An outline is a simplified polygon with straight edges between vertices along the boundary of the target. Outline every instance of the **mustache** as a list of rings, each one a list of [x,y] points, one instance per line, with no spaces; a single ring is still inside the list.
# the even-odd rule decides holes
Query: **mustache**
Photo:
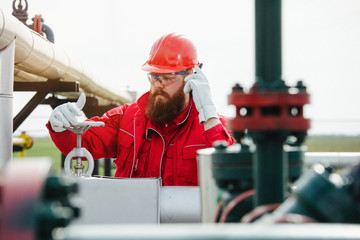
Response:
[[[155,89],[151,94],[155,96],[158,95],[164,96],[165,97],[170,98],[169,94],[164,91],[161,89]]]

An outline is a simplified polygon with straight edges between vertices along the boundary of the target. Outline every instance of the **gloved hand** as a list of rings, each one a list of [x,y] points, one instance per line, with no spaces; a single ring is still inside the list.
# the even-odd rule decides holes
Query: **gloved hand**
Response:
[[[77,116],[81,116],[82,115],[81,110],[84,106],[86,101],[86,97],[84,93],[80,93],[82,94],[80,96],[76,103],[67,103],[60,105],[54,109],[49,119],[52,129],[56,132],[62,132],[66,130],[64,127],[76,126],[80,123],[77,120]]]
[[[202,124],[211,118],[218,118],[217,112],[212,100],[211,96],[209,83],[199,67],[195,65],[194,70],[196,72],[188,76],[184,80],[186,83],[184,87],[184,92],[189,93],[192,89],[192,94],[195,105],[199,114],[199,119],[201,124]]]

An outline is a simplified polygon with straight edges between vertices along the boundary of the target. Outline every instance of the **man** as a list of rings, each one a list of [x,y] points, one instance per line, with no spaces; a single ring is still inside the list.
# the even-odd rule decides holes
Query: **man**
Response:
[[[115,162],[117,166],[115,177],[161,177],[163,185],[198,185],[196,151],[203,148],[211,147],[216,140],[225,140],[230,144],[234,143],[234,139],[224,127],[224,118],[218,116],[210,94],[210,89],[207,79],[199,67],[196,50],[192,42],[183,35],[174,33],[163,36],[157,40],[152,47],[148,61],[142,66],[142,70],[147,71],[150,84],[150,91],[141,96],[136,103],[123,105],[107,112],[101,117],[94,117],[90,121],[101,121],[105,123],[104,127],[90,129],[83,134],[82,141],[83,146],[90,151],[94,158],[116,158]],[[77,124],[76,115],[80,115],[80,110],[74,103],[66,103],[55,108],[47,125],[51,136],[57,147],[65,154],[72,150],[76,144],[75,134],[70,131],[65,131],[64,127]]]

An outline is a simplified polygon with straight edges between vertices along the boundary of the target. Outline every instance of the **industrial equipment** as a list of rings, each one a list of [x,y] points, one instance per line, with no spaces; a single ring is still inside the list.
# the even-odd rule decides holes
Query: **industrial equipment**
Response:
[[[93,76],[71,57],[41,35],[42,27],[41,15],[36,17],[31,30],[15,18],[0,11],[0,106],[6,114],[0,123],[0,239],[64,239],[68,240],[97,239],[312,239],[360,239],[359,162],[343,176],[335,172],[328,166],[317,165],[311,170],[303,171],[304,164],[319,160],[319,156],[306,154],[306,149],[302,146],[311,122],[303,116],[303,107],[311,101],[302,81],[290,87],[281,78],[281,0],[255,0],[256,33],[256,81],[248,92],[239,84],[235,86],[228,99],[236,109],[236,117],[229,123],[239,144],[228,146],[222,142],[217,142],[214,147],[198,151],[200,187],[162,187],[160,178],[127,179],[91,176],[93,158],[81,145],[81,134],[94,124],[86,121],[80,128],[71,128],[78,136],[78,145],[65,161],[65,168],[69,176],[59,176],[54,173],[49,162],[44,161],[18,162],[12,160],[12,131],[38,103],[43,101],[49,92],[79,92],[79,87],[86,92],[100,97],[111,103],[124,104],[128,99],[103,88]],[[26,89],[34,82],[40,82],[39,92],[24,109],[24,113],[12,118],[12,101],[14,74],[16,83],[19,79],[33,82],[14,84],[16,90]],[[87,172],[83,171],[82,157],[87,158],[90,164]],[[74,175],[71,170],[73,158],[77,158]],[[21,10],[17,14],[21,20],[28,17]],[[349,157],[355,161],[359,161],[359,154]],[[331,161],[337,157],[326,155]],[[52,99],[47,97],[46,102],[50,103]]]

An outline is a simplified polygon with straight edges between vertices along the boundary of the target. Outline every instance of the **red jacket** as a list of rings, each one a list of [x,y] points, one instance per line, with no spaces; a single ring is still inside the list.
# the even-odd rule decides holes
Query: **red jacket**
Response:
[[[115,162],[117,166],[115,177],[161,177],[164,185],[198,185],[198,173],[197,168],[196,151],[203,148],[211,147],[215,140],[224,140],[231,144],[235,142],[234,139],[224,127],[224,117],[219,118],[223,124],[219,124],[212,128],[204,132],[204,126],[199,123],[198,113],[192,100],[186,110],[177,117],[171,122],[162,126],[153,123],[145,114],[145,110],[149,93],[149,91],[139,98],[137,102],[132,104],[126,104],[120,107],[115,108],[107,112],[101,117],[93,117],[90,121],[101,121],[105,123],[105,127],[94,127],[85,132],[82,137],[82,146],[89,150],[94,159],[103,158],[116,158]],[[66,131],[59,133],[53,132],[48,122],[48,126],[51,137],[55,144],[65,155],[73,149],[76,145],[76,135],[70,131]]]

